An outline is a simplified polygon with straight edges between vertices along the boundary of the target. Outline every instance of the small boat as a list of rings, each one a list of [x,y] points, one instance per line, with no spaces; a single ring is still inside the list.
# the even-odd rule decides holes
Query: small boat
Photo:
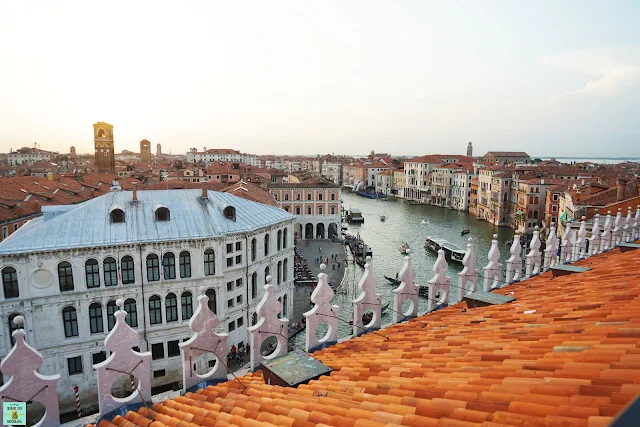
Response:
[[[386,220],[386,216],[384,215],[380,215],[380,221],[384,222]]]
[[[401,254],[406,254],[407,252],[410,248],[407,242],[401,244],[399,249]]]
[[[465,255],[465,250],[444,239],[428,236],[425,241],[425,248],[429,249],[435,252],[439,251],[441,249],[445,252],[445,256],[453,261],[462,262]]]
[[[461,235],[465,235],[471,232],[470,231],[469,229],[468,229],[466,229],[462,231],[461,234]]]

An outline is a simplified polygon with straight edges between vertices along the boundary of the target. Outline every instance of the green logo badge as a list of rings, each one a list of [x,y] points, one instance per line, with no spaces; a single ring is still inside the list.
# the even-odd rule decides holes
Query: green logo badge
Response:
[[[3,425],[8,426],[14,425],[18,426],[21,425],[26,425],[26,402],[3,402]]]

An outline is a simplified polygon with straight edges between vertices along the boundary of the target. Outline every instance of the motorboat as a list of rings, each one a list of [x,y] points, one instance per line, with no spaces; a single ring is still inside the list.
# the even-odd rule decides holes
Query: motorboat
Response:
[[[348,211],[347,212],[346,217],[349,224],[356,223],[362,223],[364,222],[364,218],[360,209],[354,208],[352,208]]]
[[[440,238],[431,236],[428,236],[425,241],[425,248],[429,249],[435,252],[439,251],[441,248],[444,252],[446,257],[454,261],[458,262],[462,262],[466,252],[461,248],[450,242],[445,239]]]
[[[380,215],[380,221],[384,222],[386,220],[386,216],[384,215]]]
[[[471,232],[470,231],[469,229],[465,229],[461,231],[461,235],[465,235]]]
[[[411,249],[410,248],[408,243],[407,242],[403,242],[405,243],[401,244],[399,249],[401,254],[406,254],[407,250]]]

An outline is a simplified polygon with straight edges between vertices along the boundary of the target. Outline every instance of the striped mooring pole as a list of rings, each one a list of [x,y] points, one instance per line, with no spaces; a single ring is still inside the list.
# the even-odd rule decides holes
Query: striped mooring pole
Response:
[[[77,417],[80,418],[81,418],[81,411],[79,395],[79,389],[78,385],[74,385],[75,398],[76,402],[77,412]]]

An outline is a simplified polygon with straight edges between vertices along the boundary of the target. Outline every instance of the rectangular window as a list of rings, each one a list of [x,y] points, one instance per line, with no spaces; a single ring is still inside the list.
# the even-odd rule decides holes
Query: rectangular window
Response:
[[[227,306],[228,308],[232,308],[233,306],[233,299],[229,299],[228,302]]]
[[[77,357],[67,358],[68,369],[69,375],[79,374],[83,374],[82,356],[75,356]]]
[[[105,351],[103,351],[96,353],[92,354],[92,364],[94,365],[102,362],[106,360],[107,356]]]
[[[242,303],[242,299],[243,299],[242,295],[238,295],[236,298],[236,302],[237,304],[241,304]]]
[[[241,264],[242,262],[242,255],[237,255],[235,259],[236,264]]]
[[[204,263],[204,274],[208,276],[209,275],[214,275],[215,273],[215,254],[213,250],[209,249],[207,250],[206,250],[204,254],[205,258]]]
[[[124,256],[121,261],[121,268],[122,284],[130,284],[135,282],[135,278],[134,263],[132,256]]]
[[[232,321],[228,323],[228,332],[230,332],[234,330],[235,330],[235,323],[236,322]]]
[[[231,243],[227,243],[226,246],[226,252],[229,253],[233,252],[233,244]]]
[[[164,369],[160,370],[157,370],[153,371],[153,378],[155,378],[164,377],[166,374],[166,370]]]
[[[240,251],[242,248],[242,242],[236,242],[235,245],[235,249],[236,251]]]
[[[179,340],[171,340],[173,341],[168,341],[168,357],[173,357],[180,356]]]
[[[149,301],[149,316],[151,325],[158,324],[162,324],[161,302],[160,298],[156,297]]]
[[[163,271],[165,280],[176,279],[175,260],[174,254],[170,253],[163,256]]]
[[[178,321],[178,316],[177,299],[174,294],[172,298],[167,297],[165,300],[166,312],[166,322],[171,322]]]
[[[243,283],[243,279],[241,278],[236,280],[236,288],[242,287]]]
[[[152,344],[152,360],[156,360],[165,358],[164,357],[164,347],[163,343],[154,343],[156,344]]]
[[[153,255],[148,257],[146,261],[147,267],[147,279],[149,282],[154,281],[159,281],[160,277],[159,272],[159,260],[157,256]]]
[[[241,317],[236,320],[237,325],[238,329],[239,327],[243,326],[243,318]]]
[[[4,226],[2,230],[2,235],[3,239],[6,239],[8,236],[8,227],[6,226]]]
[[[312,214],[312,208],[313,207],[309,206],[307,208],[307,214],[310,215]]]
[[[183,278],[187,278],[191,277],[191,269],[190,256],[189,252],[185,251],[184,251],[180,253],[179,259],[179,263],[180,277]]]
[[[232,291],[233,289],[233,282],[231,281],[232,282],[227,282],[227,291]]]
[[[227,263],[227,267],[232,267],[233,265],[233,257],[229,257],[231,258],[227,258],[226,263]]]
[[[18,227],[18,223],[14,223],[13,226],[14,232],[17,231],[19,226]]]

